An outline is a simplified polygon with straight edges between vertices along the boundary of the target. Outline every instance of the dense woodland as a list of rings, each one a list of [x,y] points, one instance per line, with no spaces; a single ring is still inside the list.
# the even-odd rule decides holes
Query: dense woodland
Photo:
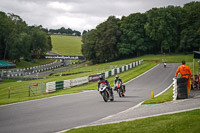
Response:
[[[90,60],[94,63],[100,63],[110,61],[127,57],[137,56],[145,54],[158,54],[185,53],[183,54],[190,53],[200,50],[200,2],[191,2],[184,5],[184,7],[175,6],[171,6],[158,8],[154,8],[144,13],[134,13],[120,19],[116,18],[115,16],[111,16],[104,22],[98,25],[96,28],[89,31],[84,31],[82,37],[82,52],[85,57]]]
[[[0,60],[8,60],[13,62],[14,63],[18,62],[21,58],[27,61],[32,61],[31,56],[34,55],[43,55],[47,53],[49,51],[51,51],[52,47],[51,38],[49,33],[53,33],[52,34],[56,33],[70,35],[74,35],[79,36],[82,34],[78,31],[77,31],[70,29],[71,28],[66,29],[63,27],[59,29],[53,30],[55,29],[50,29],[50,30],[43,28],[41,25],[37,26],[28,26],[25,21],[22,20],[18,15],[2,12],[0,10]]]
[[[24,59],[30,61],[31,59],[31,55],[37,55],[44,54],[52,49],[51,39],[49,35],[48,36],[47,31],[40,26],[28,26],[25,21],[22,20],[19,16],[12,14],[8,13],[8,14],[5,13],[0,11],[0,60],[9,60],[14,62],[15,63],[21,59]]]

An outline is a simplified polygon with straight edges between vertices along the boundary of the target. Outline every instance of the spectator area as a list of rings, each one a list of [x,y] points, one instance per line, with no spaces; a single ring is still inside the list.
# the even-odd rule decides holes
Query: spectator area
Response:
[[[6,69],[11,68],[15,68],[17,66],[14,64],[12,64],[5,61],[0,60],[0,69]]]

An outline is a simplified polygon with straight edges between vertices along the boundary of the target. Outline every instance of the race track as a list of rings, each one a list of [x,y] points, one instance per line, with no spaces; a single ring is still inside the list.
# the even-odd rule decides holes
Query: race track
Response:
[[[26,102],[4,106],[0,106],[0,133],[9,133],[13,132],[18,133],[47,133],[55,132],[79,126],[88,124],[103,118],[117,113],[125,110],[132,107],[145,100],[151,97],[151,93],[153,90],[155,95],[159,93],[168,87],[172,83],[172,79],[179,64],[167,64],[167,68],[164,68],[162,64],[155,67],[155,68],[141,76],[130,82],[126,84],[126,97],[120,99],[116,92],[114,92],[115,96],[114,102],[109,102],[105,103],[100,95],[97,91],[90,91],[81,93],[59,96]]]

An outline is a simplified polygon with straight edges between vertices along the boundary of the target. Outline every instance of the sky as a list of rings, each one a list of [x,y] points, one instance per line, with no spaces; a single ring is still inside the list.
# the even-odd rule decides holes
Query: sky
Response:
[[[127,16],[133,13],[137,13],[138,12],[143,13],[153,8],[166,7],[169,5],[179,6],[183,7],[183,5],[190,2],[194,0],[0,0],[0,11],[8,13],[13,13],[20,16],[29,26],[34,25],[41,25],[45,28],[52,29],[58,29],[62,27],[69,28],[82,32],[84,30],[89,30],[93,29],[98,25],[106,20],[110,16],[115,16],[120,19],[123,16]],[[200,1],[200,0],[195,0],[196,1]]]

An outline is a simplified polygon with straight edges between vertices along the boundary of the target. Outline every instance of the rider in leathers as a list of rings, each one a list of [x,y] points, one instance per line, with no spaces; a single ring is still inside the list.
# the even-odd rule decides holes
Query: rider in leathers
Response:
[[[114,90],[116,90],[117,89],[115,85],[117,81],[120,81],[121,83],[121,87],[123,83],[122,80],[122,78],[121,80],[117,74],[116,77],[114,81],[114,86],[115,86]],[[121,89],[124,91],[123,94],[123,96],[125,92],[125,88]]]
[[[110,88],[110,83],[105,79],[104,78],[102,75],[100,75],[98,83],[98,87],[97,85],[98,89],[99,92],[99,87],[101,83],[105,84],[109,89],[112,95],[113,93],[111,86]]]

